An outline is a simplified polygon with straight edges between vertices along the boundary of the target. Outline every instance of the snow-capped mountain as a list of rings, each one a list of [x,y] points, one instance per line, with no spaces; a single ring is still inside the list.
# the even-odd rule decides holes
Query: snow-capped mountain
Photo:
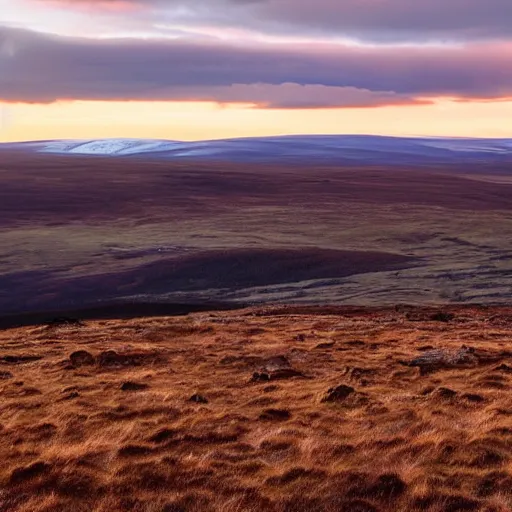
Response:
[[[0,144],[0,149],[21,150],[33,152],[72,155],[133,156],[167,159],[210,159],[242,162],[246,161],[293,162],[386,163],[396,164],[433,163],[468,161],[512,161],[512,139],[434,138],[409,138],[357,135],[302,135],[294,136],[259,137],[188,142],[164,140],[125,139],[75,140],[59,140],[4,144]]]

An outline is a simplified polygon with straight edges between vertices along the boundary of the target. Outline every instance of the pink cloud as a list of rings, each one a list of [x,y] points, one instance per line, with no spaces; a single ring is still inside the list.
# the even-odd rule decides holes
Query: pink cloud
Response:
[[[255,29],[272,33],[294,33],[345,36],[363,40],[387,41],[461,40],[512,39],[512,2],[508,0],[319,0],[312,1],[302,0],[31,0],[40,4],[57,5],[70,9],[82,9],[86,6],[97,11],[113,10],[120,12],[132,9],[158,10],[158,17],[167,15],[167,21],[194,23],[211,23],[220,26],[235,26]]]

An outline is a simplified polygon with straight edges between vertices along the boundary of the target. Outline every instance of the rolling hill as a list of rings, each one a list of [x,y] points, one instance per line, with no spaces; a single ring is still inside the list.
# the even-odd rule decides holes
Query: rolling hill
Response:
[[[182,141],[134,139],[58,140],[4,144],[0,145],[0,150],[16,150],[28,152],[74,155],[128,156],[135,157],[139,156],[167,159],[223,160],[235,162],[301,162],[306,163],[317,162],[342,164],[361,163],[368,164],[383,163],[396,165],[454,163],[482,161],[489,162],[512,162],[512,139],[432,138],[407,138],[360,135],[298,135],[288,136],[244,138],[187,142]]]

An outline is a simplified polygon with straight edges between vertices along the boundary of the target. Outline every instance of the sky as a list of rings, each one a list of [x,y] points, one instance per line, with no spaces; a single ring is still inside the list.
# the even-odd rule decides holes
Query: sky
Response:
[[[512,137],[512,2],[508,0],[23,0],[0,0],[0,141],[119,137],[152,138],[189,140],[301,133],[359,133],[410,136]]]

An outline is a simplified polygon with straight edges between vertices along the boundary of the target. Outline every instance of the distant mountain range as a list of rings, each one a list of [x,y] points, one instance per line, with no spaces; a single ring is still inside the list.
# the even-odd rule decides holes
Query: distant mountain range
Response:
[[[0,144],[0,150],[17,150],[30,152],[71,155],[87,155],[135,157],[166,159],[221,160],[237,162],[329,163],[392,164],[428,164],[474,162],[512,162],[512,139],[440,138],[407,138],[363,135],[301,135],[293,136],[258,137],[188,142],[165,140],[129,139],[57,140]]]

